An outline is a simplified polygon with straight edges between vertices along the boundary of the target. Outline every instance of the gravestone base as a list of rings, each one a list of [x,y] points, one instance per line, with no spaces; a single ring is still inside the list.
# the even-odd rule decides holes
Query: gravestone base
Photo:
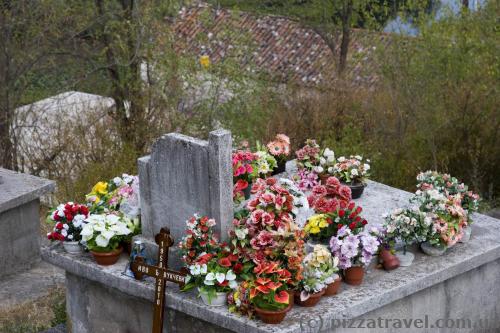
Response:
[[[2,244],[2,251],[0,251],[0,259],[1,275],[8,275],[27,270],[40,261],[39,222],[39,211],[40,207],[39,200],[34,200],[27,203],[1,213],[0,214],[0,244]]]
[[[2,178],[2,183],[0,183],[0,242],[1,246],[0,255],[0,277],[9,275],[21,272],[30,268],[35,264],[40,261],[40,244],[39,240],[40,232],[40,219],[39,215],[40,205],[39,197],[51,191],[55,188],[54,182],[40,178],[0,168],[0,175]]]
[[[414,265],[389,272],[374,268],[369,269],[362,286],[354,287],[343,284],[338,295],[331,297],[323,297],[315,308],[293,307],[281,325],[266,325],[256,319],[252,320],[228,312],[226,307],[208,307],[192,292],[182,293],[175,284],[167,283],[164,332],[236,332],[240,333],[261,332],[329,332],[340,333],[363,332],[357,325],[367,325],[369,321],[389,322],[388,327],[376,328],[369,327],[363,329],[378,333],[421,332],[455,333],[459,327],[438,328],[439,324],[445,326],[447,321],[453,321],[455,325],[467,325],[468,321],[473,326],[460,326],[460,332],[475,333],[498,332],[500,325],[500,258],[485,262],[473,260],[481,265],[475,267],[473,262],[455,262],[460,251],[457,247],[448,253],[448,257],[432,258],[417,252]],[[64,253],[60,247],[43,248],[43,257],[52,262],[57,261],[68,270],[66,275],[68,327],[72,333],[115,332],[146,333],[151,331],[153,306],[154,282],[137,281],[121,274],[127,262],[125,254],[114,267],[98,267],[89,255],[75,256]],[[407,329],[393,327],[395,320],[421,320]],[[438,269],[444,261],[451,261],[444,270]],[[484,325],[487,320],[490,330],[481,330],[479,325]],[[484,261],[491,258],[490,254],[482,253]]]
[[[153,302],[126,294],[117,290],[67,272],[66,276],[67,290],[67,311],[69,319],[68,325],[73,333],[101,333],[118,332],[143,333],[151,332],[153,313]],[[229,331],[198,318],[191,317],[179,311],[171,309],[166,309],[163,333],[182,332],[224,333]]]

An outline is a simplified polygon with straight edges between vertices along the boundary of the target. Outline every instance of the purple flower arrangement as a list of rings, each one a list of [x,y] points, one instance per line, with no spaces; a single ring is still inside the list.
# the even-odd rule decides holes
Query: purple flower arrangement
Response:
[[[338,230],[337,236],[332,237],[330,240],[330,248],[333,255],[339,259],[339,269],[347,269],[354,266],[364,266],[368,265],[378,250],[380,243],[377,237],[367,231],[363,231],[355,235],[348,227],[345,226]]]

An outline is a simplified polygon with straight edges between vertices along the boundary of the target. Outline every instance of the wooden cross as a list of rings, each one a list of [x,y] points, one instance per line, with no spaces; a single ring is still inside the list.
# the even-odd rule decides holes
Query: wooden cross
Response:
[[[174,240],[171,236],[168,228],[161,228],[160,233],[155,236],[155,242],[159,245],[158,258],[158,266],[146,265],[144,258],[137,256],[131,264],[131,269],[136,279],[142,279],[144,275],[150,276],[156,278],[153,324],[152,333],[161,333],[163,328],[164,311],[165,289],[166,280],[176,283],[181,287],[185,284],[186,276],[186,272],[179,272],[168,269],[168,249],[174,244]]]

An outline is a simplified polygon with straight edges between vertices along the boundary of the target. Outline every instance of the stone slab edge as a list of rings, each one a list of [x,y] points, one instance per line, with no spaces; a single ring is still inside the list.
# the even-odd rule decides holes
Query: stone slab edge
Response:
[[[9,192],[11,191],[0,194],[0,213],[22,205],[29,202],[37,199],[46,194],[54,191],[56,187],[56,183],[54,181],[26,174],[20,173],[5,169],[0,168],[0,176],[2,176],[3,180],[2,184],[0,184],[0,188],[10,186],[15,186],[19,191],[13,195]]]
[[[431,257],[418,253],[412,266],[389,272],[377,270],[367,275],[363,284],[358,287],[344,287],[341,293],[335,297],[325,298],[314,308],[304,308],[294,307],[288,314],[283,323],[278,325],[266,325],[256,320],[252,320],[228,313],[225,307],[220,309],[207,307],[194,297],[194,293],[181,293],[175,285],[168,285],[166,306],[228,329],[240,332],[303,332],[305,327],[300,326],[301,317],[313,318],[321,315],[324,321],[328,322],[333,319],[354,318],[390,303],[459,275],[482,265],[500,258],[500,221],[484,215],[474,214],[473,237],[468,244],[459,244],[440,257]],[[117,289],[127,294],[149,300],[153,299],[154,284],[136,281],[121,274],[128,260],[124,256],[119,264],[105,268],[97,266],[89,255],[73,256],[65,253],[58,247],[51,248],[42,248],[43,259],[72,273]]]

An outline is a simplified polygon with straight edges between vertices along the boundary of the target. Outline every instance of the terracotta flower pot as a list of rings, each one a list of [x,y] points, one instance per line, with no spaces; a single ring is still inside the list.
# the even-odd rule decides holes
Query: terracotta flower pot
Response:
[[[348,268],[344,272],[344,280],[347,284],[354,285],[360,285],[362,282],[364,275],[364,268],[360,266],[356,266]]]
[[[319,302],[321,298],[325,293],[325,289],[322,290],[322,291],[312,294],[307,300],[303,301],[300,298],[300,291],[296,291],[294,295],[294,301],[297,305],[305,307],[312,307],[316,305]]]
[[[281,323],[284,319],[286,315],[287,312],[291,309],[293,301],[289,300],[289,305],[284,309],[276,311],[266,310],[255,307],[255,311],[260,319],[265,323],[270,324],[277,324]]]
[[[343,183],[343,184],[348,186],[351,189],[352,199],[356,199],[360,198],[364,190],[365,186],[363,183]]]
[[[110,252],[100,252],[90,251],[94,258],[97,263],[97,264],[105,266],[111,265],[115,264],[118,260],[124,248],[120,246],[119,248]]]
[[[382,249],[379,254],[379,258],[385,270],[392,270],[397,268],[401,265],[400,264],[399,258],[392,254],[390,250],[386,249]]]
[[[295,290],[289,289],[288,288],[287,292],[289,295],[289,302],[290,308],[292,308],[294,303],[294,298]]]
[[[342,280],[343,279],[339,276],[334,282],[329,284],[326,289],[324,295],[325,296],[332,296],[337,294],[340,288]]]
[[[321,184],[326,185],[327,179],[332,176],[328,174],[320,174],[319,177]]]

